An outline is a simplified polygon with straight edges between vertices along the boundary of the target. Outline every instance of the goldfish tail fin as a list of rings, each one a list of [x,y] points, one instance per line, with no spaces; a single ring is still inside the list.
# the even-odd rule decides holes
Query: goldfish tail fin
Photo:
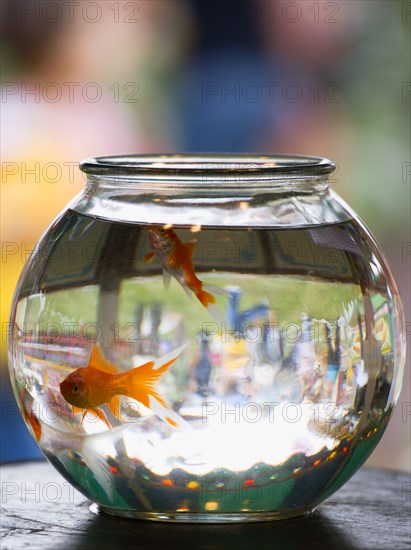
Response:
[[[231,295],[229,291],[227,289],[219,287],[215,285],[207,283],[204,283],[202,288],[207,291],[215,295],[223,296],[229,298]]]
[[[216,300],[214,295],[209,292],[202,289],[196,293],[196,296],[203,306],[207,308],[210,306],[208,305],[214,304]]]
[[[226,291],[212,285],[203,285],[203,287],[196,295],[197,297],[204,307],[206,307],[208,311],[215,321],[220,324],[226,322],[226,319],[224,315],[216,304],[216,299],[214,294],[219,294],[226,295]],[[208,290],[204,290],[205,287]],[[212,294],[210,290],[214,292]]]
[[[154,363],[153,370],[156,371],[162,370],[162,375],[180,356],[186,348],[188,344],[184,344],[173,350],[167,354],[154,360],[153,363]]]
[[[174,428],[187,431],[193,429],[191,425],[170,407],[166,404],[165,406],[163,400],[158,400],[155,396],[149,395],[149,408],[160,418],[168,424]]]
[[[154,385],[178,358],[187,345],[183,345],[162,357],[133,369],[126,374],[125,387],[126,387],[125,396],[136,400],[152,410],[161,418],[171,425],[177,427],[184,424],[183,420],[179,418],[158,393],[155,389]]]
[[[226,327],[228,323],[227,317],[219,308],[216,304],[212,304],[208,306],[207,310],[208,312],[214,320],[220,327],[225,323]]]

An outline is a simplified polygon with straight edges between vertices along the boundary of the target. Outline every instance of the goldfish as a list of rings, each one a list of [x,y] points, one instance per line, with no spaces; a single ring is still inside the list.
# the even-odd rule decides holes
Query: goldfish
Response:
[[[33,411],[31,405],[28,405],[27,401],[28,401],[29,392],[27,390],[23,390],[20,395],[21,399],[22,409],[22,414],[24,419],[30,426],[37,441],[40,441],[42,433],[42,428],[39,420]]]
[[[160,227],[149,227],[148,231],[150,248],[153,250],[143,257],[145,262],[157,258],[163,268],[164,287],[169,288],[171,276],[177,280],[189,297],[191,297],[190,290],[205,308],[209,309],[211,314],[215,317],[216,309],[211,307],[216,301],[215,296],[210,292],[204,289],[205,285],[196,275],[192,257],[195,247],[195,242],[183,243],[172,228]],[[224,290],[208,285],[206,286],[215,293],[226,294]]]
[[[27,423],[30,425],[36,439],[38,441],[41,439],[42,431],[41,425],[36,415],[24,405],[23,406],[23,416]]]
[[[99,408],[106,403],[114,416],[120,421],[120,396],[125,396],[136,400],[151,410],[170,425],[176,428],[186,428],[191,426],[171,409],[154,388],[155,383],[169,368],[178,358],[186,346],[181,346],[166,356],[154,361],[150,361],[127,372],[119,373],[117,368],[105,358],[98,344],[94,344],[87,367],[80,367],[64,379],[60,384],[60,390],[63,397],[73,408],[73,413],[83,411],[82,423],[87,413],[93,414],[102,420],[111,430],[111,426],[104,412]]]

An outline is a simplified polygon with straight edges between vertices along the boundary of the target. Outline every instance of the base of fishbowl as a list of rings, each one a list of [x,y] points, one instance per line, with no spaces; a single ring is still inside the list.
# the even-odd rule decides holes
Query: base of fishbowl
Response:
[[[256,512],[222,513],[195,513],[177,512],[173,513],[155,512],[138,512],[131,510],[114,508],[98,505],[94,503],[89,508],[92,513],[98,514],[102,513],[112,516],[116,516],[139,520],[175,523],[201,523],[205,524],[258,522],[262,522],[287,519],[310,514],[314,511],[313,507],[284,511]]]

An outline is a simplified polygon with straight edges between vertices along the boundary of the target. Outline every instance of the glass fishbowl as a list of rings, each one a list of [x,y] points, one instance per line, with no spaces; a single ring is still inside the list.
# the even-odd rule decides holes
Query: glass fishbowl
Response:
[[[309,512],[344,484],[367,459],[384,432],[399,394],[404,364],[403,315],[397,288],[379,247],[362,222],[329,186],[334,163],[318,157],[137,155],[86,159],[80,167],[87,176],[86,187],[49,226],[24,268],[15,293],[10,319],[9,362],[14,392],[25,421],[45,456],[74,487],[109,514],[149,520],[196,522],[258,521],[287,518]]]

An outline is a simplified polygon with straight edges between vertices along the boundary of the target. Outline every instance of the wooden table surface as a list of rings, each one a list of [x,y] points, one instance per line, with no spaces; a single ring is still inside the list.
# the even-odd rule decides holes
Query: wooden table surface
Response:
[[[378,469],[362,469],[342,488],[309,516],[286,520],[264,523],[205,525],[155,523],[115,518],[91,513],[88,501],[76,491],[46,462],[29,462],[3,466],[1,470],[1,550],[28,549],[113,550],[117,548],[199,550],[230,549],[237,550],[294,549],[335,550],[357,549],[390,550],[411,548],[411,479],[409,475]]]

